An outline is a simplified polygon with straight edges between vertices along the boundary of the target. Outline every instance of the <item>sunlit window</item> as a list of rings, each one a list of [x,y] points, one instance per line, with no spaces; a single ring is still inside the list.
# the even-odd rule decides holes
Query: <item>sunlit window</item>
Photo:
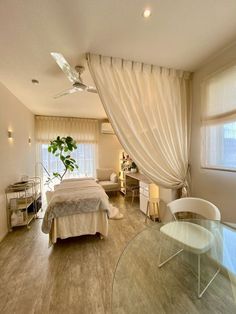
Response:
[[[95,174],[96,164],[96,144],[77,144],[77,149],[70,154],[76,161],[79,168],[74,170],[73,172],[68,172],[64,178],[83,177],[88,176],[93,178]],[[42,162],[44,166],[48,171],[51,175],[55,172],[63,173],[64,169],[63,165],[59,158],[48,152],[48,145],[42,143],[41,150]],[[43,178],[44,182],[46,181],[48,176],[44,170],[43,174]]]
[[[202,166],[211,168],[228,169],[236,170],[236,65],[213,76],[204,82],[203,86],[202,121]]]

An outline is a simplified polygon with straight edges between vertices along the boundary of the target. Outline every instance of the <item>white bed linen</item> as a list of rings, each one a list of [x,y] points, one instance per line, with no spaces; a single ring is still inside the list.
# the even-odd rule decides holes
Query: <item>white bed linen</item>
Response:
[[[74,237],[82,235],[99,233],[106,237],[108,234],[108,217],[112,219],[121,219],[122,214],[120,214],[118,209],[110,204],[107,196],[102,188],[96,183],[94,179],[90,178],[89,179],[77,180],[66,180],[55,186],[53,192],[47,192],[47,200],[49,205],[57,195],[57,199],[68,197],[68,195],[72,196],[74,194],[76,199],[79,195],[83,198],[85,194],[89,195],[93,198],[96,193],[100,190],[101,196],[103,203],[97,211],[71,213],[67,215],[63,216],[54,217],[49,231],[49,246],[57,242],[57,238],[64,239],[70,237]]]
[[[106,211],[97,211],[99,212],[83,213],[55,218],[53,221],[52,227],[49,236],[49,246],[57,242],[57,238],[65,239],[70,237],[74,237],[82,235],[99,233],[104,236],[108,236],[108,219]]]
[[[45,233],[49,233],[51,229],[52,223],[55,218],[78,214],[82,213],[86,213],[100,211],[106,211],[110,219],[111,218],[115,218],[119,214],[119,210],[111,204],[109,203],[109,199],[102,187],[93,180],[86,180],[82,181],[64,182],[54,187],[54,192],[53,192],[44,217],[42,225],[42,231]]]

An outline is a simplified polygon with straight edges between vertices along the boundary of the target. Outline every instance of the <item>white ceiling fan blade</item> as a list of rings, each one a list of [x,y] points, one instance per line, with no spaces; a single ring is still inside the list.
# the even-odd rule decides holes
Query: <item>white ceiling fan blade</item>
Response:
[[[78,73],[70,66],[64,57],[61,53],[51,52],[51,55],[54,59],[58,65],[62,70],[71,82],[74,83],[81,80],[80,79]]]
[[[88,91],[86,92],[97,93],[98,93],[95,87],[89,86],[87,86],[86,90]]]
[[[81,90],[77,89],[79,88],[74,87],[73,88],[67,89],[61,92],[54,96],[55,99],[66,95],[72,94]]]

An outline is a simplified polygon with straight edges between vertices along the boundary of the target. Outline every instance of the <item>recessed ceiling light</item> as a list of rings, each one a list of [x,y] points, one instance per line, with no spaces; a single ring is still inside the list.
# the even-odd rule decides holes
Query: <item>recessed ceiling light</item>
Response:
[[[33,79],[31,80],[32,84],[37,85],[39,84],[39,81],[37,79]]]
[[[144,13],[142,14],[144,18],[149,18],[151,14],[151,10],[150,9],[146,9],[142,12]]]

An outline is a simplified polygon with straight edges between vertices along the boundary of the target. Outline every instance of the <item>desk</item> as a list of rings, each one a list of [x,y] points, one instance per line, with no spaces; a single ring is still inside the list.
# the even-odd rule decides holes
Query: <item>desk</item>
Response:
[[[168,263],[166,267],[158,268],[158,264],[160,249],[162,247],[162,254],[170,255],[170,251],[175,252],[179,248],[176,242],[162,236],[159,230],[160,224],[147,228],[136,236],[127,246],[120,258],[114,276],[113,285],[112,300],[113,314],[124,313],[134,314],[141,313],[153,314],[160,313],[173,313],[177,314],[188,313],[236,313],[236,267],[236,230],[218,222],[203,220],[198,220],[195,222],[209,230],[214,234],[218,234],[218,243],[220,243],[221,254],[216,254],[216,247],[211,250],[209,254],[204,254],[202,269],[202,279],[207,281],[216,268],[216,260],[224,267],[205,293],[201,300],[197,298],[196,291],[196,279],[195,274],[197,270],[197,262],[195,254],[185,251]]]
[[[125,174],[125,182],[126,186],[132,185],[131,186],[135,185],[139,186],[139,198],[140,202],[139,207],[141,211],[145,214],[147,213],[147,209],[148,201],[151,199],[158,199],[159,197],[159,187],[153,183],[150,179],[143,174],[139,173],[127,172]],[[155,212],[155,208],[151,204],[150,209],[148,216],[153,215],[151,214]]]
[[[139,182],[143,182],[147,184],[151,184],[152,182],[148,177],[143,174],[139,172],[138,172],[124,171],[126,172],[122,172],[121,175],[120,179],[121,181],[121,192],[125,194],[126,194],[126,187],[127,185],[131,185],[135,184],[139,185]]]
[[[128,177],[136,180],[139,181],[143,182],[147,184],[151,184],[152,182],[148,177],[141,173],[137,172],[136,173],[132,172],[125,172],[126,177]]]

